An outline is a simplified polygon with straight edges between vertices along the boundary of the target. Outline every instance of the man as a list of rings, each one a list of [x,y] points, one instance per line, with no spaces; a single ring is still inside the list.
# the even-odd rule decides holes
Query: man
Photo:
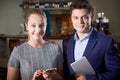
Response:
[[[73,1],[70,7],[71,16],[71,20],[74,28],[75,29],[75,33],[69,37],[63,40],[63,48],[64,62],[64,66],[65,80],[120,80],[119,78],[120,76],[120,56],[118,50],[117,44],[115,40],[111,37],[107,35],[105,35],[94,30],[92,26],[91,26],[94,16],[94,11],[92,5],[86,0],[73,0]],[[85,74],[81,72],[80,74],[76,74],[71,67],[71,65],[70,64],[82,58],[83,56],[87,56],[86,57],[91,65],[95,71],[96,74]]]

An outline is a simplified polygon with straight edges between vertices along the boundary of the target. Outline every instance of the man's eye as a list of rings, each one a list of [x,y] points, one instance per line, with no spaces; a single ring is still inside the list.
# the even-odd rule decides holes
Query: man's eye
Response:
[[[83,16],[82,18],[84,19],[88,19],[88,16]]]
[[[76,19],[78,19],[78,17],[73,17]]]

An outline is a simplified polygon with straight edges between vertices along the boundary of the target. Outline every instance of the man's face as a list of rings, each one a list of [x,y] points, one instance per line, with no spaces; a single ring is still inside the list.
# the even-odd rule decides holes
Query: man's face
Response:
[[[93,15],[87,12],[89,11],[86,9],[74,9],[73,11],[72,9],[71,18],[73,25],[74,29],[79,33],[89,33],[89,32],[91,28],[91,23],[93,19]]]

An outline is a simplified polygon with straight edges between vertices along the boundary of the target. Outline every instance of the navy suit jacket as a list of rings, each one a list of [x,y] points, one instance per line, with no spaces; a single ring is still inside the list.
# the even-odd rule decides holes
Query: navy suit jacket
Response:
[[[93,30],[88,42],[87,46],[84,52],[83,56],[86,56],[88,60],[92,66],[96,73],[97,74],[94,74],[86,75],[86,80],[120,80],[120,57],[116,41],[115,40],[115,39],[107,35],[105,35],[94,30]],[[75,61],[74,56],[74,45],[75,47],[74,33],[73,35],[63,40],[63,48],[64,62],[64,66],[65,80],[75,80],[74,76],[75,74],[70,65],[71,63]]]

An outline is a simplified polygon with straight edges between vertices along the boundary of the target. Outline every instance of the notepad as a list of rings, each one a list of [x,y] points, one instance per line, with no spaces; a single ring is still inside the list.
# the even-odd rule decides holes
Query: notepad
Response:
[[[95,74],[95,72],[91,65],[85,56],[83,57],[79,60],[72,63],[71,62],[71,66],[74,72],[77,73],[91,74]]]

